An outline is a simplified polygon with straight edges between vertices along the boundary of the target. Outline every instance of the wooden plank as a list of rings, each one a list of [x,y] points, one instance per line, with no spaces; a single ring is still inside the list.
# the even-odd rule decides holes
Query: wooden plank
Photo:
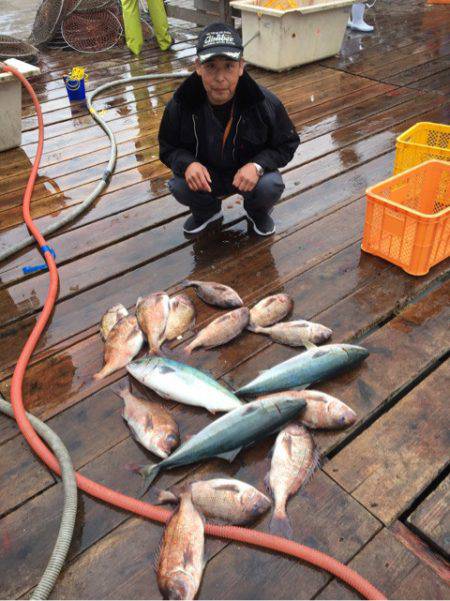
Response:
[[[4,444],[1,449],[0,500],[0,515],[16,507],[38,492],[52,485],[55,481],[53,477],[34,455],[31,451],[26,441],[19,437]],[[9,420],[12,418],[1,416],[5,419]]]
[[[388,528],[398,541],[413,553],[417,558],[428,566],[441,578],[448,583],[450,580],[450,565],[448,561],[441,556],[435,549],[428,545],[428,543],[409,528],[402,522],[397,520]]]
[[[413,84],[409,86],[419,90],[425,90],[435,92],[443,95],[447,97],[450,93],[450,68],[445,71],[423,79]]]
[[[427,565],[422,562],[410,551],[398,541],[388,529],[384,528],[350,562],[349,566],[367,579],[381,590],[389,599],[447,599],[450,593],[450,588],[447,583],[436,575]],[[334,580],[315,598],[320,599],[360,599],[348,586]]]
[[[414,511],[407,519],[407,523],[414,527],[421,535],[430,541],[446,555],[448,559],[450,552],[450,476],[447,476],[440,484]]]
[[[423,491],[448,463],[448,414],[446,410],[449,386],[448,366],[444,365],[437,369],[385,414],[334,457],[324,469],[345,489],[384,523],[389,525]],[[411,331],[416,325],[404,320],[399,326]],[[428,312],[436,310],[429,296]],[[385,355],[385,362],[390,359]]]
[[[421,66],[410,69],[394,75],[387,78],[385,82],[391,84],[404,86],[416,83],[421,80],[445,71],[450,67],[450,59],[446,58],[444,58],[431,61]],[[444,73],[443,77],[445,77]]]

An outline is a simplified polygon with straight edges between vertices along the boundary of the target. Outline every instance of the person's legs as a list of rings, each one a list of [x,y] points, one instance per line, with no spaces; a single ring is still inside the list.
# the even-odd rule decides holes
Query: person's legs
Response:
[[[285,188],[281,175],[278,171],[275,171],[266,173],[262,176],[253,190],[249,193],[244,193],[244,208],[250,221],[253,225],[255,231],[260,235],[269,235],[275,232],[275,227],[272,219],[270,216],[274,206],[280,198]]]
[[[184,178],[175,176],[170,180],[168,184],[170,191],[177,201],[181,204],[189,207],[192,213],[185,223],[183,228],[186,233],[198,233],[204,229],[210,223],[222,217],[221,202],[212,194],[205,192],[193,192],[188,186]]]

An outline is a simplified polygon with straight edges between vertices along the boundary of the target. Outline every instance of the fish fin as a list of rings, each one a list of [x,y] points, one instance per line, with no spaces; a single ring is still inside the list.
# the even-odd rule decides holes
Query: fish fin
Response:
[[[107,363],[101,370],[93,375],[93,379],[96,380],[101,380],[103,379],[115,371],[115,368],[111,369],[111,368]]]
[[[310,341],[307,340],[303,342],[303,346],[308,350],[318,348],[316,344],[315,344]]]
[[[216,455],[216,457],[229,461],[230,463],[233,462],[236,457],[242,449],[242,447],[238,447],[237,449]]]
[[[139,474],[141,469],[145,468],[145,464],[129,463],[130,464],[125,464],[124,467],[125,469],[134,473]]]
[[[154,486],[149,493],[149,501],[155,505],[168,504],[174,504],[178,503],[178,496],[169,490],[162,490]]]
[[[274,535],[282,537],[288,539],[292,539],[293,535],[293,529],[289,518],[286,513],[276,513],[274,510],[271,520],[269,524],[269,532]]]
[[[142,444],[139,440],[138,436],[136,431],[131,424],[127,422],[127,424],[134,439],[135,440],[141,444]]]
[[[320,452],[317,447],[315,447],[313,452],[313,456],[311,466],[309,469],[307,474],[303,483],[304,487],[313,477],[320,466],[321,464],[321,457]]]

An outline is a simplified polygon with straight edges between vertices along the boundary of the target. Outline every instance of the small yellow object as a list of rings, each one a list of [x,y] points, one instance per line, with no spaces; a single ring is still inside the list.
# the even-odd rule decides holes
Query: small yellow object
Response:
[[[69,79],[71,80],[75,80],[79,81],[83,79],[87,80],[88,76],[86,72],[85,73],[85,68],[80,66],[77,66],[73,67],[69,75]]]
[[[265,7],[271,7],[276,10],[286,10],[298,8],[299,4],[294,0],[268,0],[262,5]]]

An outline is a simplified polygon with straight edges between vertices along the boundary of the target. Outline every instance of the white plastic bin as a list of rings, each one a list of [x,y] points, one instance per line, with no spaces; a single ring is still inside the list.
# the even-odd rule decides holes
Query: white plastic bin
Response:
[[[0,70],[0,152],[6,150],[20,146],[21,142],[21,126],[22,104],[21,100],[22,86],[21,82],[11,73]],[[37,67],[16,59],[7,59],[5,63],[17,69],[26,77],[32,76],[40,74],[40,69]]]
[[[236,0],[229,3],[235,8],[240,10],[242,15],[242,32],[244,45],[249,42],[244,51],[244,59],[251,64],[274,71],[281,71],[328,57],[338,53],[342,44],[353,0],[299,0],[300,7],[287,10],[277,10],[273,8],[266,8],[258,4],[258,0]]]

